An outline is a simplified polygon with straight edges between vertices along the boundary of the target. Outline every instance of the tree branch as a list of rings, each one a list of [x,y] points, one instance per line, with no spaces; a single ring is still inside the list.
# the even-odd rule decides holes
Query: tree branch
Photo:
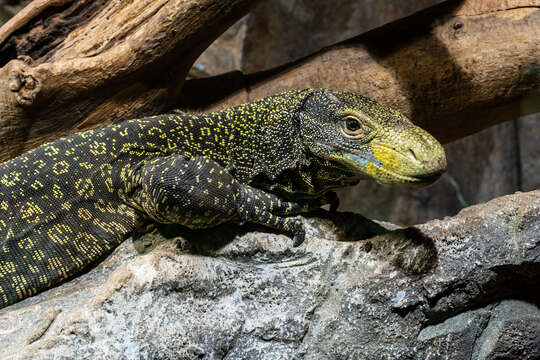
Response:
[[[48,1],[36,0],[0,29],[1,49],[0,62],[5,65],[0,71],[0,130],[0,162],[38,145],[68,133],[122,120],[128,118],[162,112],[173,104],[178,96],[186,74],[194,61],[207,46],[236,20],[251,9],[258,1],[242,0],[166,0],[146,1],[98,0]]]
[[[203,111],[213,110],[252,100],[285,90],[312,87],[322,87],[362,93],[399,110],[444,142],[463,137],[499,122],[514,119],[524,112],[516,100],[540,87],[540,2],[536,0],[468,0],[464,1],[449,1],[322,51],[301,61],[273,71],[246,76],[236,73],[214,78],[189,80],[185,85],[182,107]],[[538,101],[536,106],[528,106],[526,113],[540,111]]]

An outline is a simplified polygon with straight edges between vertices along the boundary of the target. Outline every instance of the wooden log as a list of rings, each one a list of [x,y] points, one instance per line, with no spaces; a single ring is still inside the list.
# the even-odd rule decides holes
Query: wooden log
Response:
[[[200,111],[209,111],[249,101],[285,90],[312,87],[322,87],[362,93],[401,111],[444,143],[466,136],[496,123],[514,119],[523,114],[540,111],[540,102],[537,98],[525,107],[517,100],[540,88],[540,0],[461,0],[447,2],[369,32],[351,40],[331,47],[296,63],[273,71],[245,76],[238,73],[232,73],[220,77],[190,80],[185,84],[182,108]]]
[[[259,1],[245,0],[164,0],[146,1],[100,0],[35,0],[0,29],[0,97],[0,161],[6,160],[38,145],[69,133],[107,124],[129,118],[162,112],[176,101],[188,70],[199,55],[216,37],[255,5]]]

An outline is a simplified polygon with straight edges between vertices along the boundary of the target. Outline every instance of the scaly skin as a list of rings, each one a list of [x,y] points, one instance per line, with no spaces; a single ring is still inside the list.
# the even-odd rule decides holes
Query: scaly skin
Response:
[[[304,240],[304,227],[297,214],[326,203],[337,206],[334,189],[357,183],[360,179],[371,178],[381,183],[419,186],[431,183],[445,170],[446,164],[443,148],[436,140],[397,112],[360,95],[323,90],[308,89],[271,96],[256,102],[205,115],[171,114],[127,121],[120,124],[72,135],[42,146],[0,165],[0,308],[51,287],[76,274],[108,253],[148,222],[177,223],[190,228],[208,228],[230,220],[260,223],[293,234],[296,246]]]

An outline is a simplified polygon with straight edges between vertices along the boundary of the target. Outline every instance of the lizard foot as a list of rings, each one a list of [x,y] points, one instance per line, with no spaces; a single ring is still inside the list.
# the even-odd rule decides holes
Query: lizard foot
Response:
[[[305,240],[306,233],[305,230],[304,225],[301,219],[299,218],[295,218],[293,223],[293,227],[292,231],[294,235],[293,240],[293,246],[296,247],[300,246]]]

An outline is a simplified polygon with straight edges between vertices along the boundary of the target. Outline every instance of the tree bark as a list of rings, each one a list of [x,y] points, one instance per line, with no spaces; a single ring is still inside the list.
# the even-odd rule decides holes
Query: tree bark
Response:
[[[0,117],[0,162],[13,157],[38,145],[69,133],[104,125],[129,118],[162,112],[176,102],[187,72],[198,56],[216,37],[255,5],[259,0],[183,0],[127,1],[119,0],[35,0],[0,29]]]
[[[374,30],[353,39],[326,49],[294,64],[273,71],[245,76],[238,73],[231,73],[220,77],[191,80],[185,83],[183,108],[201,111],[209,111],[249,101],[280,91],[310,87],[322,87],[362,93],[401,111],[445,143],[466,136],[496,123],[514,119],[523,114],[540,111],[540,100],[530,101],[526,108],[519,100],[528,93],[540,88],[540,0],[467,0],[463,1],[450,1]]]

